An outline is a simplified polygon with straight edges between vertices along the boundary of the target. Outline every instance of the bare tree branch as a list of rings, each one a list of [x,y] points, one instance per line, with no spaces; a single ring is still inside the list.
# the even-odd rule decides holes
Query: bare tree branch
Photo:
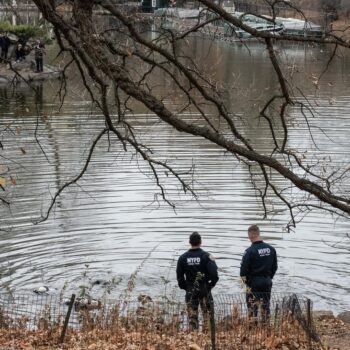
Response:
[[[347,217],[350,213],[350,200],[348,194],[342,194],[336,186],[349,175],[349,169],[338,169],[326,172],[320,171],[320,163],[302,159],[289,145],[291,127],[288,119],[292,111],[297,111],[305,122],[311,139],[317,147],[309,120],[316,115],[313,108],[301,91],[300,98],[294,96],[297,91],[282,67],[282,60],[274,46],[276,42],[289,41],[329,44],[333,45],[333,50],[324,71],[320,74],[319,80],[333,61],[339,47],[350,48],[350,43],[330,32],[323,38],[282,35],[267,31],[260,31],[248,25],[244,19],[247,13],[240,17],[235,17],[210,0],[199,0],[204,8],[196,21],[182,32],[161,28],[156,39],[148,39],[138,25],[138,16],[129,16],[109,0],[75,1],[69,3],[74,7],[70,16],[60,16],[51,0],[33,0],[47,20],[53,25],[61,52],[68,52],[71,58],[64,70],[74,64],[79,72],[83,84],[93,103],[102,113],[105,127],[91,144],[88,156],[80,173],[58,189],[45,216],[41,220],[46,220],[58,197],[68,187],[78,182],[87,169],[98,141],[107,133],[110,146],[110,135],[115,135],[124,150],[133,152],[147,163],[159,192],[159,197],[174,209],[174,204],[167,194],[160,172],[165,171],[176,179],[184,192],[196,197],[194,189],[181,173],[169,165],[168,161],[158,159],[149,145],[143,143],[127,117],[132,111],[132,101],[139,101],[161,121],[177,130],[203,139],[232,155],[247,166],[254,187],[262,204],[265,218],[270,213],[268,197],[271,193],[288,211],[291,219],[290,226],[295,226],[301,216],[313,208],[322,208]],[[278,82],[278,90],[271,94],[257,113],[260,122],[267,123],[272,145],[268,152],[261,152],[240,125],[245,122],[237,110],[226,101],[227,87],[216,80],[215,73],[210,71],[204,72],[202,63],[187,53],[181,46],[189,36],[205,29],[212,30],[213,23],[219,19],[227,24],[243,30],[264,43]],[[163,102],[174,92],[158,92],[159,86],[151,80],[159,73],[171,84],[173,91],[182,95],[181,105],[175,108]],[[94,9],[97,5],[116,20],[117,25],[98,29],[94,21]],[[257,14],[260,18],[276,23],[276,6],[282,3],[304,16],[293,4],[281,0],[266,1],[273,18]],[[59,93],[61,103],[65,99],[67,82],[64,78]],[[186,119],[185,112],[195,113],[196,121]],[[295,188],[299,194],[294,197],[287,193],[290,188]],[[277,178],[285,180],[284,187],[280,187]],[[211,17],[201,17],[205,13],[210,13]]]

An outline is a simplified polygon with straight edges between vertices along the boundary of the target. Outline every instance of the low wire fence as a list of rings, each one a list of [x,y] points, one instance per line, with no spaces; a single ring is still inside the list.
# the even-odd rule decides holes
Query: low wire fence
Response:
[[[320,349],[319,340],[313,326],[311,301],[304,297],[293,294],[286,295],[272,294],[269,313],[264,306],[263,298],[256,298],[254,305],[247,308],[246,294],[223,295],[215,296],[209,311],[209,317],[199,311],[198,329],[193,330],[190,323],[189,311],[185,303],[179,300],[171,300],[165,297],[155,300],[146,295],[140,295],[136,300],[113,300],[109,299],[95,300],[87,297],[77,298],[73,295],[67,299],[57,295],[9,294],[0,294],[0,345],[14,345],[14,339],[21,345],[29,343],[37,347],[63,343],[74,344],[74,348],[107,348],[106,343],[112,343],[115,349],[170,350],[188,349],[197,345],[191,349],[235,350],[281,349],[284,345],[289,349]]]

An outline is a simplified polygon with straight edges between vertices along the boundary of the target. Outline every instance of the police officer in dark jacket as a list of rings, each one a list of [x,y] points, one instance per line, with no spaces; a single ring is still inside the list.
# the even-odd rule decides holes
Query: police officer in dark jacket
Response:
[[[217,266],[213,257],[208,253],[201,249],[201,235],[197,232],[193,232],[190,236],[189,241],[191,248],[185,253],[179,257],[176,271],[178,284],[180,288],[186,291],[185,301],[186,301],[189,319],[190,330],[198,329],[198,309],[200,304],[205,324],[208,320],[208,316],[213,317],[213,299],[211,294],[211,290],[216,284],[219,278],[218,275]]]
[[[276,250],[270,245],[261,240],[259,227],[256,225],[251,225],[248,230],[248,236],[252,244],[245,252],[242,259],[240,271],[240,275],[247,287],[246,299],[249,312],[250,315],[256,317],[258,313],[258,308],[260,303],[263,313],[263,318],[269,317],[270,311],[270,301],[272,284],[272,280],[277,270],[277,257]]]
[[[7,62],[8,50],[11,44],[11,42],[7,34],[8,33],[4,33],[1,38],[0,42],[1,50],[1,61],[3,62]]]

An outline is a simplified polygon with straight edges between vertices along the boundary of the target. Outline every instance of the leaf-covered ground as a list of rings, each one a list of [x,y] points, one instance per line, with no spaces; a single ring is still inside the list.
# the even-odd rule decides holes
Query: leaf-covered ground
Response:
[[[84,350],[205,350],[211,350],[211,332],[210,327],[204,332],[189,332],[184,330],[184,325],[175,318],[167,320],[159,318],[159,314],[155,315],[153,309],[148,312],[130,314],[126,317],[116,313],[107,318],[103,313],[101,317],[94,317],[95,313],[82,309],[79,328],[69,328],[64,338],[64,343],[60,342],[62,334],[62,320],[53,320],[49,314],[38,316],[35,323],[25,316],[15,319],[5,316],[0,317],[0,350],[10,349],[33,350],[56,350],[61,349]],[[322,343],[314,341],[310,344],[310,338],[305,330],[305,324],[288,315],[267,325],[265,321],[246,318],[238,313],[232,312],[232,314],[215,323],[217,350],[328,350],[350,350],[350,325],[343,322],[331,314],[326,314],[320,317],[314,317],[315,321],[314,325],[317,333]]]
[[[316,322],[316,328],[322,340],[325,349],[338,350],[350,350],[350,325],[346,324],[342,321],[334,317],[325,317]]]
[[[95,329],[82,331],[70,330],[66,336],[64,344],[59,344],[61,326],[56,329],[35,331],[9,329],[0,331],[0,348],[7,348],[29,350],[35,349],[44,350],[68,349],[81,350],[159,350],[207,350],[211,349],[210,331],[205,333],[197,332],[190,333],[181,331],[171,334],[159,332],[160,333],[151,333],[146,330],[131,331],[121,328],[111,331]],[[218,350],[260,350],[267,349],[300,350],[309,348],[306,336],[301,332],[300,328],[291,322],[288,326],[285,324],[283,333],[277,333],[270,329],[254,328],[254,326],[249,329],[238,327],[221,331],[217,335]],[[313,349],[322,349],[318,344],[313,344]]]

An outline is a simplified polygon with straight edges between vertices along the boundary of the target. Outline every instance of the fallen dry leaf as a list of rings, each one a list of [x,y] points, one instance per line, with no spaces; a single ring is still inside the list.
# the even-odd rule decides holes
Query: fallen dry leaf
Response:
[[[17,180],[15,176],[10,176],[11,183],[14,185],[18,184],[17,183]]]
[[[4,187],[6,184],[6,179],[2,177],[0,177],[0,186]]]
[[[201,348],[196,344],[190,344],[189,346],[189,350],[201,350]]]

